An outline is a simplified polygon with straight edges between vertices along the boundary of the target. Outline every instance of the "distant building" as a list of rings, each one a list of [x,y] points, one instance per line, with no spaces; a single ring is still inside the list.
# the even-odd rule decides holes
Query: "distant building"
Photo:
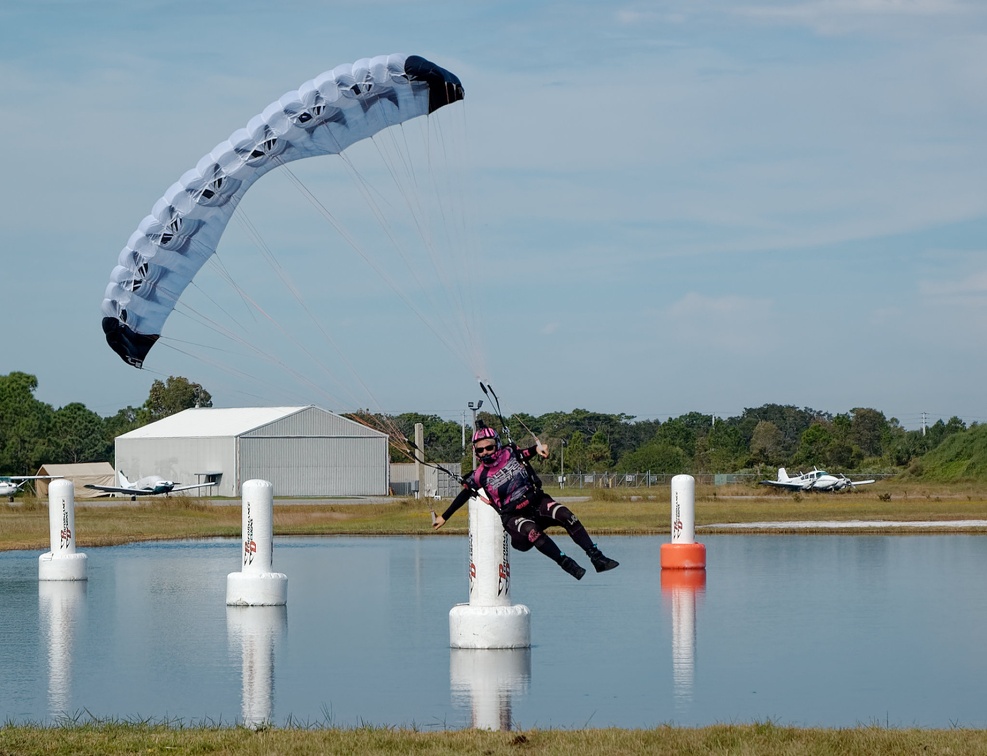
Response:
[[[388,435],[315,406],[302,407],[238,408],[196,408],[183,411],[115,438],[116,469],[132,481],[151,474],[183,484],[216,481],[216,487],[187,492],[192,495],[239,497],[243,481],[260,478],[272,482],[275,496],[387,496],[389,487]]]
[[[85,488],[86,484],[117,485],[115,473],[111,464],[107,462],[92,462],[90,463],[53,464],[43,464],[35,474],[55,476],[67,479],[73,483],[74,491],[73,499],[85,499],[99,497],[105,495],[97,491]],[[50,480],[42,479],[34,482],[38,498],[48,498]]]

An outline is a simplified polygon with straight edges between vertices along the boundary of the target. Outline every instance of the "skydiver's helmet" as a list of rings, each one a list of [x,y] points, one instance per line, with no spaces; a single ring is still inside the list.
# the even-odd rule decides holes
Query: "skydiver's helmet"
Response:
[[[478,459],[485,464],[491,464],[496,454],[501,448],[500,438],[495,430],[489,427],[481,420],[476,420],[476,428],[473,434],[472,439],[474,450]]]

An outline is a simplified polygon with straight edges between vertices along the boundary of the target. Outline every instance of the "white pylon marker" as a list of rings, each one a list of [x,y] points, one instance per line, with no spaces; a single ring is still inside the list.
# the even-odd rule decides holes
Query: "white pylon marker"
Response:
[[[530,647],[530,612],[527,606],[510,603],[510,582],[509,543],[499,516],[493,508],[476,496],[469,500],[469,603],[456,605],[450,612],[450,644],[452,648],[492,649]],[[480,496],[486,495],[481,489]]]
[[[242,562],[241,571],[228,574],[226,605],[231,606],[276,606],[285,605],[287,600],[287,578],[285,574],[273,572],[273,484],[265,480],[253,479],[245,482],[242,487]]]
[[[74,483],[65,479],[54,479],[49,486],[49,522],[51,551],[39,556],[39,580],[45,581],[56,580],[87,580],[87,556],[76,551],[75,536],[75,514]]]

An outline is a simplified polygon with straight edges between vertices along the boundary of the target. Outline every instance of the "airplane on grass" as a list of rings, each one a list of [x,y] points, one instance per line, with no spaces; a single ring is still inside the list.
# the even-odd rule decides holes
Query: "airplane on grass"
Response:
[[[0,497],[7,496],[9,502],[13,502],[14,496],[21,488],[26,483],[31,480],[48,479],[59,478],[63,476],[0,476]]]
[[[762,480],[759,484],[782,488],[795,491],[822,491],[826,492],[839,491],[858,486],[875,483],[875,480],[853,481],[843,474],[834,475],[815,468],[809,473],[801,473],[793,478],[788,475],[784,467],[778,469],[778,476],[776,480]]]
[[[166,495],[182,491],[208,487],[216,485],[216,481],[198,484],[180,485],[156,475],[143,477],[132,483],[128,480],[122,471],[117,472],[121,485],[118,487],[95,484],[86,484],[85,488],[106,492],[130,495],[132,501],[138,496],[159,495]]]

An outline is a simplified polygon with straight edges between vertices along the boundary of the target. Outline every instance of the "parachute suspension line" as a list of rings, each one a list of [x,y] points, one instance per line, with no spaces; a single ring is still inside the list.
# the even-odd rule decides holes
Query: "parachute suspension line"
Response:
[[[481,337],[482,325],[478,313],[480,298],[467,296],[468,288],[476,278],[483,262],[477,246],[479,237],[475,230],[475,209],[469,200],[478,196],[465,177],[473,174],[467,171],[468,124],[465,100],[462,109],[456,109],[448,115],[460,117],[458,129],[449,128],[449,120],[426,118],[415,124],[408,123],[410,129],[417,127],[425,131],[428,144],[429,169],[426,174],[434,186],[433,194],[455,198],[457,214],[441,227],[448,233],[458,230],[458,239],[450,239],[450,247],[458,250],[452,259],[458,267],[458,277],[463,283],[458,289],[462,302],[461,311],[466,329],[471,368],[475,375],[486,375],[484,353]],[[432,167],[440,155],[447,169],[436,170]],[[432,135],[436,135],[437,149],[432,148]],[[447,179],[446,187],[439,187],[439,179]]]
[[[196,344],[175,339],[168,339],[162,342],[162,346],[173,351],[191,358],[197,361],[201,361],[235,377],[251,382],[258,383],[265,386],[283,391],[284,387],[279,384],[260,380],[256,375],[239,370],[226,363],[195,353],[183,350],[174,344],[192,344],[193,346],[210,348],[200,344]],[[250,393],[244,390],[242,383],[238,383],[235,392],[259,401],[266,401],[268,397]],[[299,404],[304,403],[305,399],[296,394]]]
[[[278,367],[301,383],[313,389],[333,403],[357,407],[362,403],[332,371],[270,314],[261,307],[234,279],[216,252],[209,259],[210,264],[242,300],[252,317],[258,312],[311,359],[337,386],[347,398],[345,402],[281,360],[191,307],[185,300],[176,304],[176,311],[186,317],[191,317],[190,312],[196,315],[194,319],[224,337],[242,345],[269,363]],[[344,363],[352,376],[364,390],[374,406],[380,406],[371,389],[361,377],[322,323],[307,305],[301,293],[251,220],[239,206],[234,215],[298,304]],[[374,429],[384,432],[391,438],[401,438],[400,429],[381,412],[375,417]],[[169,344],[175,350],[224,370],[224,365],[200,356],[189,354]],[[225,310],[217,305],[245,334],[250,332]],[[189,284],[215,303],[193,280]],[[233,370],[242,377],[257,380],[251,374]],[[283,386],[268,384],[282,390]]]
[[[215,332],[234,342],[239,344],[269,364],[274,365],[293,377],[302,384],[306,385],[320,394],[334,402],[339,402],[338,398],[332,395],[305,375],[288,365],[283,361],[238,335],[233,331],[191,307],[187,302],[182,302],[175,312],[185,317],[189,317],[199,324],[205,325]],[[202,355],[190,355],[196,359],[213,365],[229,372],[244,374],[237,370],[221,363],[217,363]],[[170,345],[173,340],[163,336],[161,342],[166,345]],[[266,315],[263,310],[259,310],[261,314]],[[208,348],[213,351],[216,349]]]
[[[318,198],[289,169],[285,168],[285,173],[292,181],[303,195],[323,216],[343,238],[364,260],[391,288],[433,333],[452,353],[456,354],[455,350],[445,337],[433,326],[420,310],[401,290],[398,286],[382,267],[376,263],[372,259],[353,238]]]
[[[510,428],[502,412],[499,399],[490,384],[486,384],[480,379],[479,384],[482,391],[492,402],[494,406],[496,414],[502,424],[505,434],[510,442]],[[532,430],[517,416],[512,416],[537,443],[539,440]]]
[[[254,225],[241,209],[235,215],[249,234],[285,287],[289,291],[296,302],[345,366],[349,373],[360,385],[376,406],[377,401],[369,387],[356,370],[352,363],[334,339],[322,321],[308,306],[302,294]],[[317,362],[327,373],[331,374],[329,368],[322,364]],[[359,405],[360,401],[355,401],[355,397],[351,396],[354,406]]]
[[[439,302],[431,293],[434,288],[421,281],[412,262],[405,258],[405,263],[413,272],[421,290],[430,296],[433,308],[439,311],[452,310],[460,315],[456,320],[459,356],[469,364],[470,346],[470,325],[465,316],[463,289],[451,276],[461,259],[456,249],[449,243],[447,233],[444,248],[450,251],[444,257],[440,252],[442,247],[432,230],[437,224],[439,230],[447,230],[450,225],[442,195],[434,190],[431,195],[437,200],[434,204],[440,214],[438,224],[429,220],[429,214],[421,199],[426,195],[411,156],[412,150],[408,143],[408,133],[402,123],[397,128],[383,131],[374,136],[371,140],[414,222],[415,228],[424,247],[428,253],[432,268],[445,296],[445,302]],[[397,143],[399,134],[404,147]],[[426,150],[430,149],[426,133]],[[460,275],[458,281],[466,281]]]
[[[420,275],[419,268],[414,263],[404,246],[396,237],[386,215],[381,209],[379,203],[372,197],[375,193],[369,184],[363,177],[345,154],[340,154],[339,158],[350,174],[352,179],[386,235],[394,249],[398,252],[409,274],[414,280],[420,290],[427,291],[426,286]],[[375,139],[371,137],[370,141],[376,143]],[[420,317],[425,317],[423,312]],[[393,286],[390,281],[387,282]]]

